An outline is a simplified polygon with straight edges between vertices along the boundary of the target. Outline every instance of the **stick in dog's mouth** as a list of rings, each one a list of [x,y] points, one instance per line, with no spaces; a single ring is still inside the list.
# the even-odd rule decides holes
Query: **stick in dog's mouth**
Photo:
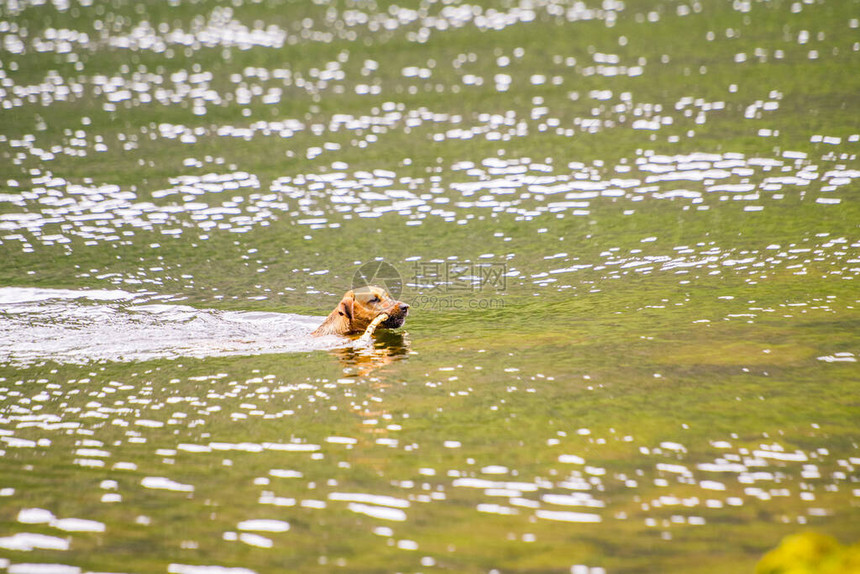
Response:
[[[378,326],[389,318],[389,314],[383,313],[373,319],[373,320],[368,326],[363,334],[359,338],[356,342],[356,344],[366,344],[370,341],[371,337],[375,331]]]

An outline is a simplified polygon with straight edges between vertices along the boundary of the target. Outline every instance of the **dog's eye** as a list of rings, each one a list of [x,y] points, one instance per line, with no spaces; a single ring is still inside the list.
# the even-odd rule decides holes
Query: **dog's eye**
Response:
[[[373,296],[369,301],[369,303],[376,303],[380,301],[379,297],[377,296]]]

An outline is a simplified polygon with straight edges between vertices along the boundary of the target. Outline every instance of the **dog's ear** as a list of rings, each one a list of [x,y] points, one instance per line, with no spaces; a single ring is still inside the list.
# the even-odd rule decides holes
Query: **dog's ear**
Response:
[[[354,313],[354,295],[352,291],[349,291],[343,298],[338,305],[337,309],[338,315],[346,317],[350,321],[352,320]]]

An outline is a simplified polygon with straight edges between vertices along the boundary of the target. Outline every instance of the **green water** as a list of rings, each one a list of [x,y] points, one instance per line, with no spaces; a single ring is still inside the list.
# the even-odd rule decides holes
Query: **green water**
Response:
[[[254,573],[285,572],[745,572],[785,535],[811,529],[854,543],[860,536],[858,237],[860,1],[545,2],[499,4],[263,1],[138,3],[93,1],[4,3],[0,12],[0,286],[0,366],[0,566],[9,572]],[[378,331],[373,349],[326,348],[129,360],[136,349],[111,343],[134,328],[139,306],[322,316],[334,307],[362,265],[382,259],[398,271],[411,315],[400,331]],[[167,320],[200,337],[220,318],[157,308]],[[71,336],[75,348],[61,355],[57,335]]]

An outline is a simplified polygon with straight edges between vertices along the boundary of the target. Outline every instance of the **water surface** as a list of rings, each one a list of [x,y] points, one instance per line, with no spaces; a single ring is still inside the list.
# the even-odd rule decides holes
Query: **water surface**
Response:
[[[860,536],[858,422],[858,161],[858,2],[427,2],[412,7],[360,0],[345,2],[6,2],[0,13],[0,563],[10,574],[101,572],[208,574],[284,572],[746,572],[785,535],[813,529],[852,543]],[[397,289],[412,309],[403,330],[380,331],[367,348],[307,335],[365,272],[382,260],[396,271],[370,278]]]

